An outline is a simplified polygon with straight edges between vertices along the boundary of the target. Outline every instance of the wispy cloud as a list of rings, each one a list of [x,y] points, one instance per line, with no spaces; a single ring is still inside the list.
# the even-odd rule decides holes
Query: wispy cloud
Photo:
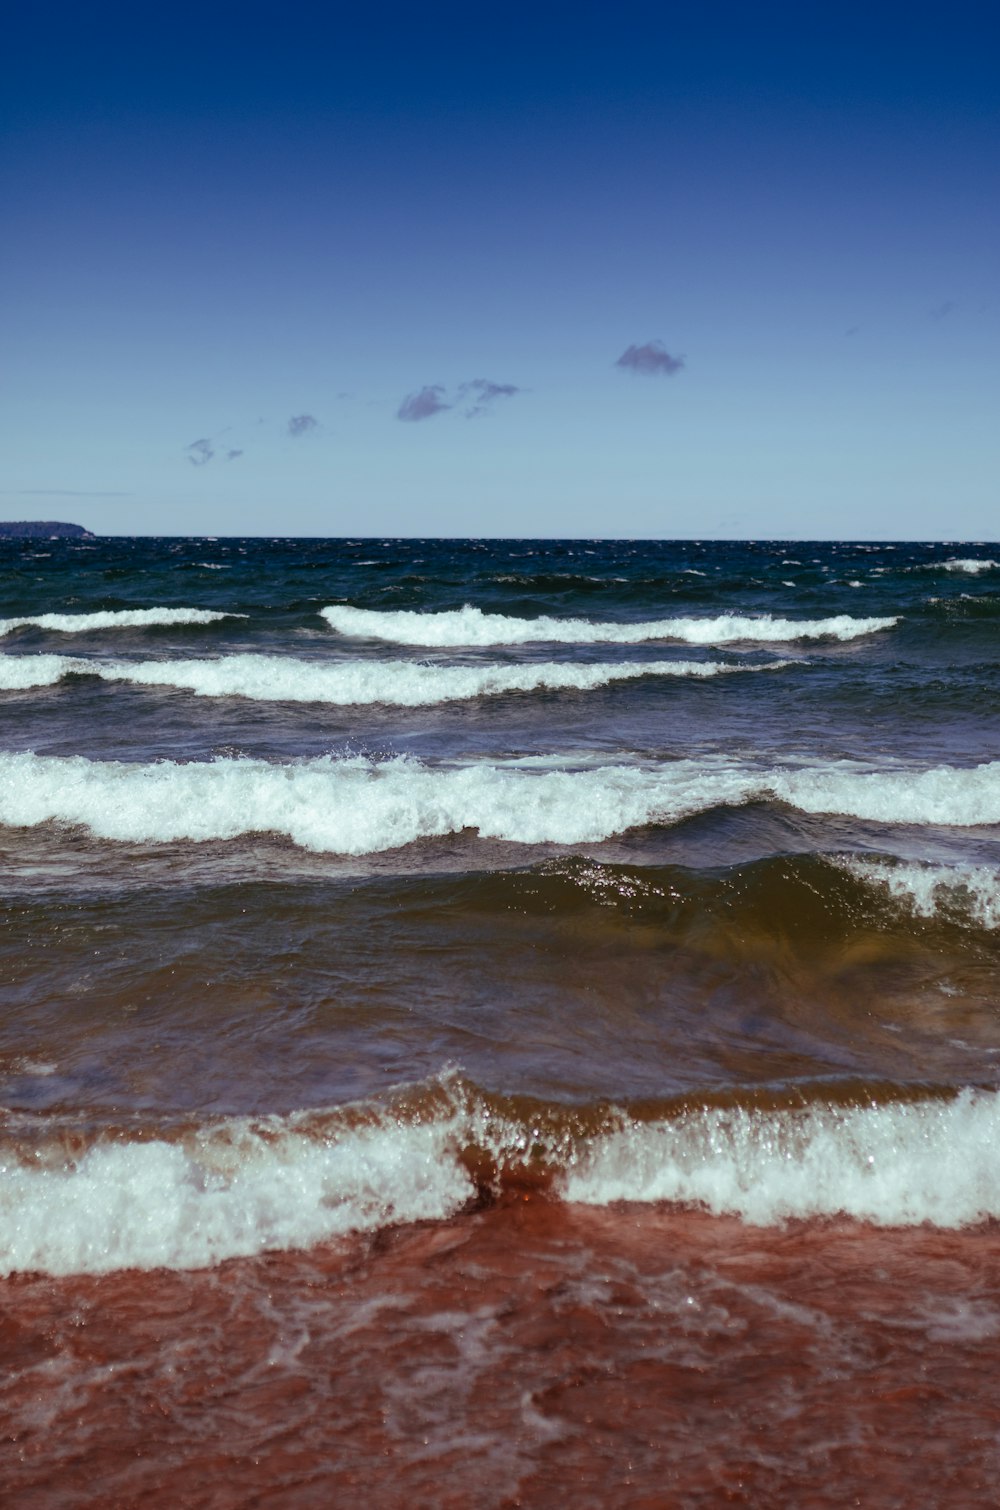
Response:
[[[654,375],[673,376],[685,366],[684,357],[674,357],[666,349],[661,341],[653,340],[640,345],[631,344],[617,360],[616,366],[636,374],[645,376]]]
[[[453,407],[445,398],[444,386],[435,384],[426,386],[417,392],[409,395],[404,399],[397,412],[397,418],[404,421],[413,422],[424,420]]]
[[[187,460],[193,465],[198,467],[206,465],[215,457],[215,451],[213,443],[209,438],[203,437],[186,447]]]
[[[319,423],[315,416],[307,413],[290,417],[287,423],[287,434],[293,438],[299,438],[308,434],[319,428]]]
[[[499,383],[483,378],[477,378],[459,384],[451,398],[441,384],[428,385],[404,399],[397,412],[397,418],[411,422],[424,420],[447,410],[459,410],[467,420],[486,414],[497,400],[510,398],[524,391],[515,384]]]
[[[232,461],[242,456],[244,453],[243,449],[231,449],[227,451],[226,461]]]
[[[490,407],[497,399],[510,398],[522,391],[518,386],[507,383],[497,383],[490,380],[478,378],[461,385],[458,391],[458,402],[464,402],[471,398],[472,402],[464,411],[465,418],[475,418],[488,412]]]
[[[949,299],[936,306],[928,311],[928,318],[935,321],[941,321],[946,319],[954,313],[957,308],[956,301]]]

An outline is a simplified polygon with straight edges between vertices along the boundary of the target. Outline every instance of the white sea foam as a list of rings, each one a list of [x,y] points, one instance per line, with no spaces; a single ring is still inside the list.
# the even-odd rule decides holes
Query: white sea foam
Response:
[[[145,842],[226,839],[253,832],[275,832],[310,850],[355,855],[379,852],[418,840],[472,829],[484,837],[529,844],[579,844],[597,842],[646,824],[666,824],[718,805],[776,798],[809,813],[843,814],[889,823],[971,826],[1000,823],[1000,761],[969,769],[941,767],[925,771],[867,772],[844,762],[827,767],[766,770],[728,762],[681,760],[653,767],[621,764],[576,769],[471,763],[458,767],[435,767],[404,757],[376,763],[365,758],[322,757],[285,764],[240,757],[201,762],[143,764],[8,752],[0,755],[0,824],[25,828],[49,821],[81,825],[99,838]]]
[[[1000,823],[1000,760],[969,768],[941,766],[922,771],[899,769],[878,772],[860,771],[844,760],[828,767],[777,772],[760,783],[755,795],[776,797],[805,812],[839,814],[882,823],[973,827]]]
[[[301,1130],[295,1117],[254,1124],[236,1119],[178,1144],[160,1140],[98,1144],[76,1161],[32,1160],[0,1155],[0,1274],[37,1269],[52,1274],[101,1273],[124,1268],[198,1268],[229,1258],[310,1245],[348,1233],[397,1222],[447,1217],[472,1194],[469,1177],[447,1153],[451,1124],[398,1127],[386,1124],[324,1137]]]
[[[542,642],[585,644],[608,643],[632,644],[655,640],[677,640],[698,645],[717,645],[740,642],[770,643],[822,638],[851,640],[895,625],[896,617],[860,618],[843,615],[817,620],[792,620],[765,615],[755,616],[727,614],[709,618],[677,617],[637,623],[611,623],[589,620],[543,616],[531,619],[486,613],[468,604],[460,610],[433,612],[368,610],[344,606],[324,607],[321,614],[333,629],[344,635],[377,639],[418,646],[480,646]]]
[[[849,872],[868,884],[883,890],[914,915],[924,917],[946,914],[955,920],[966,920],[981,928],[992,929],[1000,927],[1000,872],[993,866],[965,864],[945,865],[872,859],[851,856],[842,858],[838,863]]]
[[[235,696],[267,701],[315,702],[336,705],[383,704],[414,707],[506,693],[542,690],[592,690],[617,681],[648,677],[711,677],[719,674],[776,669],[788,662],[752,666],[717,662],[665,661],[589,665],[551,662],[524,665],[434,666],[405,661],[355,661],[327,664],[276,656],[241,654],[217,658],[130,662],[108,662],[50,655],[0,656],[0,690],[48,685],[71,673],[95,675],[105,680],[185,689],[207,697]]]
[[[789,1219],[841,1214],[889,1227],[927,1223],[952,1228],[1000,1217],[1000,1101],[994,1093],[963,1093],[953,1101],[762,1113],[736,1110],[705,1110],[659,1124],[630,1124],[600,1140],[582,1154],[561,1184],[566,1200],[601,1206],[616,1201],[663,1201],[702,1206],[715,1213],[735,1213],[752,1224],[768,1225]]]
[[[637,1123],[621,1112],[614,1129],[568,1148],[564,1140],[489,1114],[484,1107],[445,1097],[437,1113],[414,1120],[383,1114],[358,1129],[316,1112],[257,1120],[231,1119],[180,1140],[102,1141],[75,1157],[53,1147],[28,1156],[0,1149],[0,1272],[102,1273],[125,1268],[195,1268],[269,1251],[305,1248],[347,1234],[407,1221],[449,1218],[476,1193],[461,1154],[471,1145],[488,1151],[500,1166],[521,1162],[530,1143],[556,1171],[556,1191],[567,1201],[601,1206],[615,1201],[672,1202],[740,1216],[754,1225],[841,1214],[889,1227],[927,1223],[952,1228],[1000,1217],[1000,1103],[996,1094],[963,1092],[955,1100],[786,1111],[704,1109],[654,1123]]]
[[[0,690],[23,690],[56,684],[71,669],[77,669],[78,663],[67,657],[53,654],[23,655],[6,655],[0,655]]]
[[[941,563],[933,563],[928,565],[931,570],[940,567],[948,571],[974,575],[993,570],[1000,569],[1000,562],[991,559],[969,558],[953,558]]]
[[[153,607],[155,608],[100,611],[74,614],[46,613],[34,616],[0,619],[0,636],[6,635],[19,628],[34,627],[61,633],[75,633],[120,628],[206,624],[227,618],[243,618],[247,615],[185,607]]]
[[[706,774],[696,762],[677,762],[656,772],[623,765],[579,771],[548,769],[540,772],[482,764],[437,769],[403,757],[376,764],[364,758],[318,758],[284,765],[243,758],[181,764],[165,761],[148,765],[18,753],[0,755],[0,822],[20,828],[52,820],[82,825],[98,837],[130,841],[211,840],[264,830],[284,834],[306,849],[357,855],[381,851],[420,839],[474,829],[484,836],[524,843],[578,843],[598,840],[650,821],[674,818],[715,802],[743,800],[748,778],[736,771]]]

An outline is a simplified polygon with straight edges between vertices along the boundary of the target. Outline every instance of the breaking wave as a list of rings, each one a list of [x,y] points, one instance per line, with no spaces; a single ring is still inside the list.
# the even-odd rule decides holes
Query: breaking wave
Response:
[[[52,654],[22,655],[3,654],[0,658],[0,690],[24,690],[57,684],[69,671],[78,669],[82,663],[67,657]]]
[[[76,633],[121,628],[209,624],[227,618],[242,618],[246,615],[211,610],[182,607],[156,607],[147,609],[110,610],[73,614],[47,613],[34,616],[0,619],[0,637],[20,628],[31,627],[62,633]]]
[[[231,1118],[142,1140],[125,1135],[20,1141],[8,1134],[0,1151],[0,1272],[101,1273],[128,1268],[192,1269],[269,1251],[306,1248],[344,1235],[416,1220],[446,1219],[525,1180],[561,1200],[599,1206],[619,1201],[672,1203],[735,1215],[756,1226],[840,1214],[886,1227],[930,1223],[951,1229],[1000,1217],[1000,1102],[996,1093],[964,1091],[953,1098],[817,1101],[815,1089],[785,1108],[743,1104],[651,1108],[643,1114],[612,1106],[568,1107],[490,1097],[452,1073],[389,1106],[366,1106],[253,1119]]]
[[[615,664],[540,663],[520,665],[436,666],[404,661],[356,661],[326,664],[278,656],[239,654],[219,658],[107,663],[94,660],[53,655],[0,657],[0,691],[52,685],[68,674],[93,675],[107,681],[183,689],[205,697],[232,696],[259,700],[355,705],[429,706],[449,701],[536,690],[593,690],[614,682],[647,677],[684,677],[705,678],[727,673],[776,669],[787,664],[748,665],[687,661],[626,662]]]
[[[887,823],[974,826],[1000,823],[1000,761],[971,768],[946,767],[873,773],[848,762],[813,767],[761,769],[720,760],[678,760],[653,767],[621,764],[577,769],[515,763],[432,766],[403,756],[379,762],[363,757],[321,757],[284,764],[243,757],[184,763],[162,761],[146,764],[14,753],[0,755],[0,824],[25,828],[52,821],[82,826],[101,839],[148,842],[220,840],[257,832],[282,833],[307,850],[354,855],[377,853],[419,840],[473,830],[483,837],[519,843],[575,845],[602,840],[649,824],[667,824],[718,806],[774,799],[809,813],[838,814]]]
[[[1000,569],[1000,562],[991,559],[971,558],[953,558],[942,562],[928,563],[925,569],[942,569],[950,572],[974,575],[993,570]]]
[[[946,865],[853,857],[845,857],[839,862],[842,868],[858,879],[886,893],[913,915],[924,918],[942,917],[989,930],[1000,928],[1000,872],[993,866],[968,864]]]
[[[857,618],[843,614],[819,620],[792,620],[764,615],[757,616],[726,614],[709,618],[678,617],[635,623],[614,623],[544,616],[531,619],[488,613],[467,604],[463,609],[437,612],[367,610],[346,606],[331,606],[320,611],[330,627],[342,634],[428,647],[510,645],[540,642],[579,644],[613,643],[632,644],[656,640],[677,640],[692,644],[713,645],[742,642],[771,643],[823,638],[848,641],[895,625],[895,617]]]
[[[842,1214],[882,1226],[933,1225],[958,1228],[1000,1215],[1000,1167],[996,1139],[1000,1129],[1000,1103],[995,1093],[963,1092],[953,1100],[763,1112],[740,1109],[708,1109],[652,1125],[629,1124],[595,1143],[568,1172],[562,1187],[566,1200],[602,1205],[621,1200],[674,1202],[737,1215],[757,1226],[794,1219]]]
[[[64,1160],[52,1149],[44,1159],[3,1159],[0,1168],[0,1274],[35,1269],[55,1274],[107,1272],[124,1268],[199,1268],[233,1257],[311,1245],[350,1232],[397,1222],[447,1216],[468,1198],[468,1179],[446,1153],[450,1124],[394,1130],[391,1126],[345,1130],[326,1138],[309,1129],[308,1119],[273,1117],[257,1123],[236,1119],[193,1133],[183,1140],[112,1141],[95,1144],[79,1159]]]

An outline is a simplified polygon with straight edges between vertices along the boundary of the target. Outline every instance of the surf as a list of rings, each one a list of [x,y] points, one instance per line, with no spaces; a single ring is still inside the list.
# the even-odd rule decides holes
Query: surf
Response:
[[[488,1095],[452,1073],[429,1085],[412,1087],[387,1105],[373,1104],[254,1118],[221,1118],[151,1136],[82,1136],[44,1141],[5,1138],[0,1169],[0,1273],[97,1274],[126,1269],[198,1269],[238,1257],[313,1247],[345,1235],[416,1221],[442,1221],[528,1184],[556,1201],[596,1207],[626,1202],[695,1208],[763,1227],[816,1217],[844,1216],[877,1226],[962,1228],[1000,1217],[1000,1097],[994,1092],[963,1089],[954,1095],[823,1102],[816,1090],[804,1104],[771,1107],[735,1102],[632,1110],[611,1105],[570,1109]]]
[[[152,607],[147,609],[101,610],[76,614],[52,613],[0,619],[0,636],[5,636],[21,628],[36,628],[51,632],[71,634],[119,629],[211,624],[227,618],[243,618],[243,614],[189,607]]]
[[[444,666],[405,661],[356,660],[332,664],[264,654],[237,654],[209,659],[113,662],[49,655],[0,657],[0,690],[21,690],[52,685],[68,676],[95,676],[104,681],[188,691],[199,697],[224,697],[344,706],[380,705],[418,707],[516,693],[543,691],[592,691],[618,682],[657,677],[705,678],[742,672],[781,669],[787,662],[751,665],[708,661],[654,661],[605,664],[538,663],[519,665]]]
[[[898,621],[896,617],[857,618],[844,614],[816,620],[795,620],[767,615],[724,614],[712,617],[676,617],[640,622],[606,622],[587,619],[559,618],[543,615],[531,619],[487,612],[467,604],[462,609],[441,611],[375,610],[333,605],[320,610],[329,627],[346,636],[378,639],[425,647],[510,645],[544,642],[575,644],[634,644],[658,640],[675,640],[697,645],[722,645],[734,643],[776,643],[825,638],[848,641],[893,627]]]
[[[280,833],[305,849],[350,855],[370,854],[470,829],[482,837],[529,845],[593,843],[651,824],[667,825],[712,808],[763,800],[781,802],[807,813],[843,815],[889,824],[971,827],[1000,823],[1000,761],[969,768],[944,767],[874,771],[847,761],[809,767],[759,767],[720,758],[574,767],[556,759],[434,766],[404,755],[378,761],[364,756],[324,756],[281,763],[245,757],[222,757],[207,761],[138,763],[24,753],[0,754],[0,823],[17,829],[52,822],[82,826],[98,838],[146,842],[223,840],[251,833]]]

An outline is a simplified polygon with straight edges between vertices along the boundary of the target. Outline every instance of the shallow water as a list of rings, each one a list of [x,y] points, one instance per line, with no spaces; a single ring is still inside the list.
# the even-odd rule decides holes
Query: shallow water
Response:
[[[301,1253],[281,1253],[190,1273],[165,1271],[72,1279],[14,1278],[4,1287],[0,1324],[8,1363],[0,1394],[9,1432],[0,1485],[19,1506],[63,1505],[295,1506],[367,1501],[383,1506],[635,1506],[990,1504],[1000,1463],[995,1376],[1000,1320],[1000,1251],[993,1227],[963,1233],[882,1231],[841,1221],[759,1230],[728,1219],[647,1206],[594,1210],[521,1199],[446,1223],[397,1228]]]

